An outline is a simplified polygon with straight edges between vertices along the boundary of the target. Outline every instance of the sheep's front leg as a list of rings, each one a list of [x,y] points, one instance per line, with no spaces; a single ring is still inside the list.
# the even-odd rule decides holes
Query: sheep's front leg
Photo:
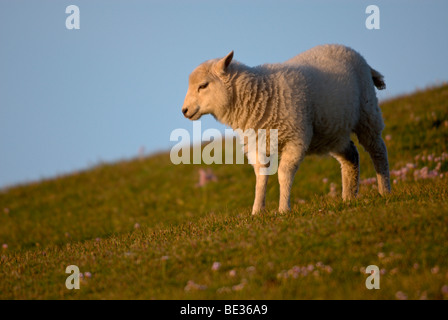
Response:
[[[265,166],[255,164],[254,166],[254,170],[256,175],[256,181],[255,198],[253,207],[252,211],[252,215],[254,215],[261,211],[265,209],[266,188],[267,186],[268,179],[269,175],[264,175],[260,173],[260,169],[264,167]]]
[[[286,145],[282,152],[278,170],[278,177],[280,188],[279,213],[286,212],[291,210],[290,203],[290,197],[291,189],[295,174],[298,170],[299,166],[305,155],[304,151],[298,146],[294,144]]]

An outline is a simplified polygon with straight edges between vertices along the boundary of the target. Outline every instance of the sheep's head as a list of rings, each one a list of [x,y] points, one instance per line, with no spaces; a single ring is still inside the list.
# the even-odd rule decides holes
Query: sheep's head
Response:
[[[227,88],[222,79],[226,74],[233,57],[233,50],[225,57],[221,59],[210,60],[200,65],[190,74],[189,81],[189,87],[183,104],[182,111],[185,117],[191,120],[198,120],[203,114],[211,114],[219,119],[224,110],[229,107],[231,99]]]

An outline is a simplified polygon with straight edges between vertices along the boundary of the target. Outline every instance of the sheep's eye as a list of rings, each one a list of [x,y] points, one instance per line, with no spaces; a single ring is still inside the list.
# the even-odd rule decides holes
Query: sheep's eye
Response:
[[[198,91],[202,89],[208,88],[207,87],[209,83],[207,82],[202,84],[198,87]]]

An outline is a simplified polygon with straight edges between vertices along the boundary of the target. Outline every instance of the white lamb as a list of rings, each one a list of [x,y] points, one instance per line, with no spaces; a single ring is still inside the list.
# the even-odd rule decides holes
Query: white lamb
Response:
[[[359,185],[359,154],[350,137],[351,133],[355,133],[360,143],[370,155],[377,173],[378,188],[381,195],[390,192],[389,168],[386,147],[381,135],[384,126],[374,87],[384,90],[385,84],[381,74],[369,66],[363,57],[351,48],[339,45],[321,45],[313,48],[281,64],[267,64],[255,67],[249,67],[237,62],[233,61],[233,51],[223,58],[206,61],[197,67],[189,76],[189,86],[182,109],[184,116],[191,120],[196,120],[205,114],[211,114],[219,121],[235,129],[245,130],[251,128],[256,132],[260,129],[278,129],[278,153],[280,157],[278,176],[280,187],[279,212],[290,211],[290,193],[295,173],[306,154],[330,154],[340,162],[342,171],[342,196],[345,201],[357,196]],[[256,184],[255,197],[252,214],[256,214],[265,208],[265,198],[268,175],[260,174],[261,163],[255,163]]]

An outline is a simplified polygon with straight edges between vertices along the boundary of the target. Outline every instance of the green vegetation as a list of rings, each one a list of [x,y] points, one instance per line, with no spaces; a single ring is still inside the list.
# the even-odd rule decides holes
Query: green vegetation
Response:
[[[382,108],[386,124],[384,133],[394,180],[392,195],[379,197],[372,179],[374,170],[368,155],[360,148],[362,185],[358,199],[350,203],[343,203],[339,195],[341,186],[339,164],[331,157],[307,157],[297,174],[292,193],[293,212],[283,215],[277,214],[278,192],[277,176],[270,177],[267,197],[268,211],[254,218],[250,214],[254,194],[255,178],[250,165],[210,165],[218,180],[197,188],[198,170],[206,165],[173,165],[165,152],[143,159],[100,165],[89,170],[54,179],[7,189],[0,193],[0,299],[311,299],[448,299],[448,142],[448,84],[384,102]],[[65,267],[76,264],[84,274],[80,290],[68,290],[65,286]],[[381,290],[366,290],[364,269],[369,265],[377,265],[381,270]],[[335,188],[339,197],[332,197]]]

